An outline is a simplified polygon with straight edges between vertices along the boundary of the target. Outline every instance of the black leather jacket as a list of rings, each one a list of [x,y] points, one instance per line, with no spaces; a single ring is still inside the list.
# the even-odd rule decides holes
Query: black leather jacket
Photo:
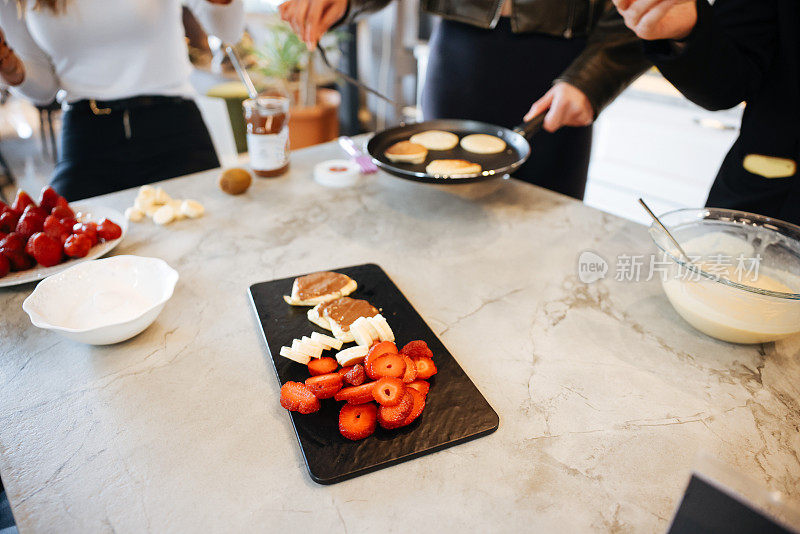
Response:
[[[563,81],[578,87],[587,95],[597,114],[620,93],[623,89],[649,66],[637,37],[624,25],[611,0],[511,0],[514,9],[511,18],[513,32],[519,33],[534,32],[566,38],[587,37],[587,45],[585,49],[556,81]],[[485,28],[493,28],[497,24],[504,0],[420,0],[424,11],[449,19]],[[376,11],[386,6],[390,0],[350,0],[346,21],[351,22],[363,14]]]

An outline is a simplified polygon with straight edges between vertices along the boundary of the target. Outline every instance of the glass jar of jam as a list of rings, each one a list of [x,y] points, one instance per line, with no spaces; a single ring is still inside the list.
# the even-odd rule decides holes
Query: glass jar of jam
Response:
[[[276,177],[286,173],[289,167],[289,137],[288,132],[289,110],[289,102],[288,98],[276,96],[261,96],[254,99],[248,99],[243,102],[244,117],[247,128],[247,142],[250,160],[250,165],[254,173],[260,177]]]

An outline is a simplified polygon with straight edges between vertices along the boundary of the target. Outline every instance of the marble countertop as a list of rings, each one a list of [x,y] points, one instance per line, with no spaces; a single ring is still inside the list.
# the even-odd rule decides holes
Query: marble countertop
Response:
[[[333,144],[295,151],[289,176],[256,182],[244,197],[227,197],[216,188],[217,170],[163,182],[171,196],[202,200],[208,209],[205,218],[158,227],[149,222],[134,224],[116,253],[161,257],[182,276],[173,296],[153,326],[128,342],[108,347],[85,347],[33,327],[20,307],[33,285],[0,290],[0,472],[21,532],[239,532],[257,530],[297,532],[385,532],[542,531],[658,532],[666,529],[699,453],[706,453],[770,489],[800,500],[800,338],[759,346],[734,346],[700,335],[680,319],[663,295],[659,281],[615,281],[615,258],[655,253],[645,228],[513,179],[453,188],[413,183],[382,174],[364,178],[357,187],[333,191],[317,184],[309,177],[316,161],[342,155]],[[369,262],[381,265],[443,341],[500,416],[500,429],[486,437],[332,486],[318,486],[308,476],[290,421],[278,402],[279,386],[246,294],[249,284],[295,274]],[[593,250],[611,263],[607,278],[587,285],[576,277],[578,257],[583,250]],[[99,197],[97,202],[122,210],[133,202],[135,190]]]

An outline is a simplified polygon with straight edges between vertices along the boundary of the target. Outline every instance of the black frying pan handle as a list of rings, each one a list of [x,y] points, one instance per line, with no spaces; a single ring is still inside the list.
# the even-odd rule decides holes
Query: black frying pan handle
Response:
[[[523,123],[512,129],[527,139],[537,133],[542,129],[546,113],[543,112],[538,115],[529,121]]]

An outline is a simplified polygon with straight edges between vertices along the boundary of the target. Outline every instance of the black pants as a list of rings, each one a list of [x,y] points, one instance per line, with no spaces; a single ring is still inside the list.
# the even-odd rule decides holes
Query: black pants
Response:
[[[61,156],[50,183],[57,191],[71,201],[109,193],[220,166],[205,124],[195,102],[183,99],[166,99],[153,104],[117,109],[106,115],[95,115],[84,104],[68,110],[63,115]]]
[[[509,19],[503,16],[495,28],[488,30],[443,19],[433,33],[430,44],[430,54],[422,103],[424,119],[447,118],[477,120],[512,128],[521,123],[531,104],[549,90],[553,82],[585,47],[586,39],[566,39],[536,34],[514,34]],[[579,199],[583,199],[590,155],[592,131],[590,127],[573,128],[565,127],[552,134],[543,131],[531,139],[532,153],[530,159],[515,173],[515,177]]]

